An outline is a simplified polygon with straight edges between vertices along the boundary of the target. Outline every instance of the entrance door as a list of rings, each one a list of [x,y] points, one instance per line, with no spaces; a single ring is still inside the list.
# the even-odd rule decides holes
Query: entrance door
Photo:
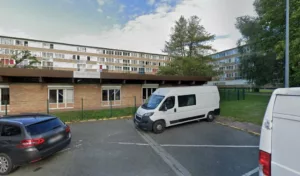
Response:
[[[143,99],[143,103],[145,103],[152,94],[154,92],[156,92],[154,91],[158,88],[143,88],[143,93],[142,91],[143,96],[142,94]]]

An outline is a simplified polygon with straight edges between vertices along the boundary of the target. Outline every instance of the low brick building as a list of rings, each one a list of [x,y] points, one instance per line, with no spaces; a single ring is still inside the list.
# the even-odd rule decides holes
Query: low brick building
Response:
[[[144,75],[137,74],[94,72],[61,71],[36,69],[4,68],[0,68],[0,113],[4,114],[6,110],[10,114],[40,112],[47,112],[47,108],[52,111],[67,110],[78,110],[82,108],[82,102],[85,109],[96,109],[107,108],[111,106],[116,107],[128,107],[142,104],[158,87],[179,86],[184,86],[201,85],[212,79],[209,77],[192,77],[170,76]]]

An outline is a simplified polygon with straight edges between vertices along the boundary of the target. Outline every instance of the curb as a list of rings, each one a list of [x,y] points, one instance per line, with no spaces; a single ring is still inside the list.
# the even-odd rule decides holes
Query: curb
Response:
[[[104,118],[96,119],[80,120],[78,121],[65,122],[65,124],[77,123],[88,122],[104,121],[109,120],[115,120],[128,119],[132,119],[132,116],[123,116],[121,117]]]
[[[230,125],[220,122],[216,121],[215,123],[225,126],[229,127],[242,131],[247,132],[256,136],[260,136],[260,133],[254,132],[250,130],[245,129]]]

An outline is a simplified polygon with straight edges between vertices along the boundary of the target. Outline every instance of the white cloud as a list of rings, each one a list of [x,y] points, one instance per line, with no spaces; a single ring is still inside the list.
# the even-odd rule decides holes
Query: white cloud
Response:
[[[125,5],[121,4],[119,7],[118,13],[122,13],[126,7]]]
[[[154,5],[155,1],[156,0],[147,0],[148,5],[152,5],[150,6]]]
[[[103,6],[109,2],[111,2],[111,0],[97,0],[97,2],[99,6],[97,11],[101,13],[102,13],[103,10],[102,9]]]
[[[175,20],[178,20],[181,15],[188,17],[195,15],[199,16],[202,20],[201,23],[209,32],[218,36],[228,35],[228,38],[221,38],[216,40],[212,43],[213,47],[219,51],[234,47],[236,46],[236,42],[240,37],[240,33],[235,27],[236,17],[244,15],[255,15],[252,4],[253,0],[204,0],[182,0],[182,2],[173,8],[164,3],[160,4],[153,13],[140,16],[129,21],[123,28],[119,27],[103,31],[97,35],[81,34],[77,36],[67,36],[61,40],[67,42],[85,44],[107,47],[142,51],[149,52],[160,53],[164,46],[165,41],[169,38],[171,27],[173,27]]]

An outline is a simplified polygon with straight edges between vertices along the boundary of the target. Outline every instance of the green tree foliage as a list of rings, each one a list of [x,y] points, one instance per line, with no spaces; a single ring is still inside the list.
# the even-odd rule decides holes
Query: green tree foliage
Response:
[[[213,76],[217,74],[213,69],[213,66],[208,64],[210,62],[210,58],[205,56],[209,51],[213,51],[213,48],[207,42],[214,40],[214,35],[209,34],[205,29],[200,23],[201,20],[196,16],[192,16],[188,20],[181,16],[179,20],[175,22],[175,27],[173,28],[170,36],[170,40],[166,42],[164,52],[168,53],[168,55],[173,59],[165,66],[160,68],[158,74],[163,75],[176,75],[209,76]]]
[[[238,43],[240,46],[246,43],[250,50],[250,52],[244,52],[242,49],[242,59],[248,60],[253,67],[246,67],[247,63],[242,61],[241,71],[244,76],[258,85],[270,84],[275,84],[279,82],[283,83],[283,76],[285,53],[285,28],[286,30],[285,21],[285,1],[279,0],[255,0],[254,6],[258,16],[256,17],[245,16],[237,18],[236,26],[240,31],[243,37]],[[299,65],[300,59],[300,32],[299,28],[300,24],[300,0],[290,0],[290,86],[300,86],[300,69]],[[256,70],[262,72],[253,72],[254,67]],[[262,79],[261,76],[266,76],[267,79]],[[272,74],[267,76],[263,72],[270,74]]]
[[[24,66],[22,65],[23,68],[35,68],[34,64],[39,63],[41,62],[39,61],[38,61],[36,57],[31,55],[30,51],[26,50],[25,51],[17,52],[13,55],[10,57],[15,60],[15,65],[12,67],[15,68],[20,67],[22,63],[26,60],[28,60],[28,65],[24,65]]]

